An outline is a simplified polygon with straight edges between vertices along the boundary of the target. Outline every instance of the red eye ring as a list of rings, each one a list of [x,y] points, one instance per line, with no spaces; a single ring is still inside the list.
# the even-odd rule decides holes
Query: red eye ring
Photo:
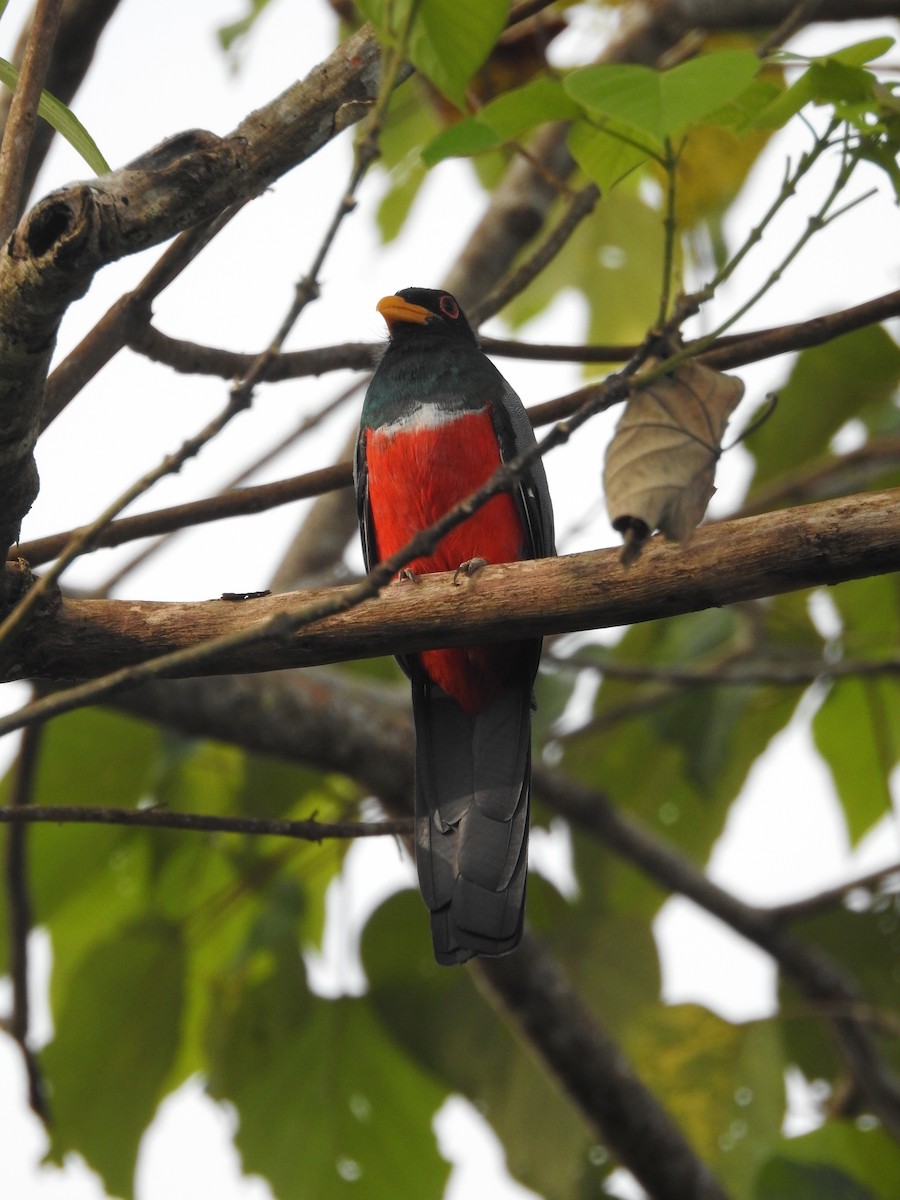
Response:
[[[445,316],[452,319],[458,318],[460,312],[458,302],[451,296],[446,294],[441,296],[439,303],[440,312]]]

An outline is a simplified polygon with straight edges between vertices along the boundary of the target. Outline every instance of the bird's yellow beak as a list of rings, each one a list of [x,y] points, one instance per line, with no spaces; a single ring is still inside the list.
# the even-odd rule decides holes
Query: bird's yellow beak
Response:
[[[423,325],[435,314],[423,306],[412,303],[396,295],[390,295],[381,299],[376,306],[376,310],[382,315],[390,331],[396,323],[411,323]]]

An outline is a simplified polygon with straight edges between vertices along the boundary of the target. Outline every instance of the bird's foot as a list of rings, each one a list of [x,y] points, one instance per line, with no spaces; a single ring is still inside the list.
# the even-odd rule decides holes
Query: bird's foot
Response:
[[[401,583],[408,582],[416,583],[417,582],[418,577],[415,571],[408,567],[404,567],[399,570],[396,577],[397,581]]]
[[[453,584],[459,586],[461,575],[471,577],[484,567],[488,565],[488,560],[482,557],[474,557],[458,565],[453,577]]]

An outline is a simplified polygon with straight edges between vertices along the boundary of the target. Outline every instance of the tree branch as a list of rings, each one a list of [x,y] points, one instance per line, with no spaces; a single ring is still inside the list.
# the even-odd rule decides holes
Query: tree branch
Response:
[[[176,812],[158,808],[128,809],[109,807],[76,807],[69,805],[50,805],[21,807],[0,807],[0,824],[10,824],[12,833],[27,824],[41,823],[107,825],[160,828],[197,832],[271,836],[317,842],[327,839],[343,840],[383,836],[406,836],[412,832],[412,818],[371,822],[321,822],[315,819],[292,820]]]
[[[45,90],[64,104],[70,105],[91,64],[102,33],[121,0],[65,0],[44,83]],[[33,188],[36,177],[45,159],[55,133],[53,126],[38,117],[23,173],[19,216]],[[30,16],[18,41],[13,59],[14,63],[20,63],[34,18]],[[5,126],[9,103],[0,100],[0,127]]]
[[[37,120],[37,111],[52,53],[64,0],[37,0],[16,89],[12,99],[0,149],[0,242],[6,242],[14,226],[22,198],[26,164]]]
[[[900,1138],[900,1083],[881,1056],[865,1024],[859,1018],[861,994],[857,983],[817,948],[795,938],[784,927],[782,909],[768,910],[744,903],[708,879],[677,852],[645,831],[636,821],[621,814],[603,794],[536,766],[534,770],[535,789],[562,815],[599,838],[669,890],[689,898],[771,955],[822,1018],[827,1020],[836,1043],[862,1093],[892,1135]]]
[[[257,356],[216,347],[206,346],[168,336],[151,325],[145,325],[128,338],[128,347],[154,361],[162,363],[183,374],[198,374],[230,379],[244,374]],[[267,382],[276,382],[345,369],[368,370],[372,368],[380,352],[380,346],[367,343],[347,343],[307,350],[282,352],[271,359],[266,378]]]
[[[544,560],[489,566],[457,587],[448,573],[390,585],[379,597],[310,624],[293,636],[233,649],[202,665],[186,666],[187,673],[225,673],[273,669],[496,640],[507,640],[627,624],[900,569],[900,490],[894,489],[701,527],[685,549],[654,537],[635,565],[625,569],[613,549]],[[187,603],[62,599],[41,614],[5,665],[4,677],[85,678],[191,647],[209,639],[255,632],[263,622],[330,599],[336,610],[350,588],[233,601],[223,600]],[[7,571],[16,578],[19,568],[8,563]]]
[[[627,1167],[654,1200],[727,1200],[727,1195],[704,1163],[700,1160],[654,1094],[641,1083],[632,1066],[576,993],[557,963],[527,930],[516,952],[503,958],[475,960],[472,972],[497,1007],[516,1026],[579,1111],[619,1161]]]

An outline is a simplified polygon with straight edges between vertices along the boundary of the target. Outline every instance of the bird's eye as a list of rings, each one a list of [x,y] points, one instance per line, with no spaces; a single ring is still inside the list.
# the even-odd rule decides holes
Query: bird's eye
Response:
[[[439,308],[442,314],[452,319],[458,318],[460,312],[458,303],[452,296],[444,294],[441,298],[439,304]]]

